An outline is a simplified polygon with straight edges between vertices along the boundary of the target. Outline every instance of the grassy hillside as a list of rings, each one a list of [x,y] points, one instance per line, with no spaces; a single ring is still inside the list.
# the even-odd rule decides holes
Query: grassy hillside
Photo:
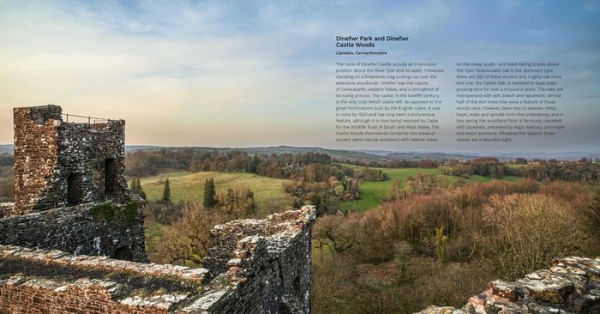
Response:
[[[282,185],[290,180],[271,178],[248,173],[224,172],[202,172],[194,173],[183,171],[176,171],[154,176],[141,178],[142,185],[147,195],[149,200],[160,200],[164,187],[164,180],[168,177],[170,181],[173,201],[195,201],[202,202],[204,183],[207,178],[213,177],[217,188],[217,193],[225,192],[229,188],[248,188],[254,192],[259,214],[263,215],[283,208],[290,204],[290,198],[283,190]],[[451,183],[457,180],[457,177],[442,175],[441,169],[409,168],[377,168],[388,174],[390,180],[378,182],[362,182],[360,186],[360,201],[345,202],[341,204],[342,209],[347,210],[365,211],[380,205],[383,198],[390,189],[394,179],[399,179],[402,183],[406,183],[407,178],[418,174],[439,175],[444,177]],[[471,176],[466,182],[486,182],[492,179],[481,176]],[[519,177],[506,176],[501,180],[510,181],[517,181]],[[354,165],[346,165],[357,171],[363,167]]]
[[[350,201],[342,203],[341,207],[345,210],[349,210],[364,211],[375,207],[381,204],[383,198],[390,189],[394,179],[400,180],[404,184],[409,176],[414,176],[418,174],[437,175],[447,178],[450,183],[456,181],[458,177],[452,176],[442,175],[441,169],[437,168],[429,169],[431,168],[372,168],[374,169],[378,169],[388,174],[391,180],[376,182],[361,182],[360,187],[360,200],[350,202]],[[465,181],[467,182],[486,182],[492,180],[488,177],[478,176],[472,176]],[[520,177],[506,176],[501,180],[510,181],[517,181]],[[346,165],[357,171],[364,167],[353,165]]]
[[[277,211],[289,205],[290,201],[289,197],[283,190],[283,184],[290,181],[288,180],[265,177],[250,173],[222,172],[201,172],[193,173],[182,171],[177,171],[149,177],[142,178],[141,182],[149,200],[160,200],[164,189],[164,180],[168,177],[170,182],[171,192],[173,202],[186,201],[193,201],[202,202],[203,198],[204,183],[209,177],[213,177],[216,185],[217,193],[224,193],[230,188],[247,188],[253,191],[259,215],[263,215],[269,213],[273,210]]]

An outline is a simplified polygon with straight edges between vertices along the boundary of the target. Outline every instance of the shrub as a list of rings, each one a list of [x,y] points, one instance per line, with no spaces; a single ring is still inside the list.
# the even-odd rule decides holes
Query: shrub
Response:
[[[98,204],[90,208],[90,212],[93,217],[98,221],[102,221],[106,223],[120,223],[124,222],[128,225],[133,225],[138,217],[138,210],[141,204],[134,202],[130,202],[123,206],[118,206],[111,203],[104,203]]]
[[[224,222],[225,220],[220,213],[207,210],[200,206],[193,204],[187,204],[183,210],[182,217],[170,226],[167,226],[162,230],[161,243],[153,248],[153,260],[159,260],[164,262],[192,266],[200,266],[208,248],[210,236],[210,230],[217,224]]]
[[[587,215],[592,225],[595,229],[596,230],[600,230],[600,188],[596,193],[587,213]]]
[[[592,202],[590,186],[579,184],[560,182],[544,185],[528,179],[513,183],[497,181],[436,190],[430,194],[413,196],[389,202],[363,213],[319,217],[313,231],[313,244],[328,252],[330,259],[312,259],[319,271],[313,274],[313,290],[326,294],[312,297],[319,298],[318,303],[313,303],[313,311],[320,313],[409,313],[420,310],[431,304],[462,306],[468,297],[482,290],[488,281],[495,278],[511,279],[549,265],[551,258],[574,254],[592,256],[600,254],[600,229],[597,224],[600,213],[600,191]],[[333,260],[344,260],[344,280],[340,287],[333,284],[339,279],[329,273],[341,274]]]
[[[386,173],[381,170],[377,169],[374,169],[367,167],[359,171],[357,175],[357,179],[364,181],[384,181],[389,179],[389,177]]]
[[[171,224],[180,218],[182,214],[182,210],[185,205],[182,201],[178,204],[169,203],[167,204],[159,202],[148,202],[144,208],[144,212],[147,225],[152,223],[167,224]]]
[[[316,221],[313,227],[313,242],[317,247],[321,248],[326,246],[328,249],[337,252],[343,252],[356,246],[357,242],[355,234],[357,227],[357,220],[348,220],[342,215],[326,215]]]
[[[506,196],[492,196],[490,203],[484,210],[484,219],[490,230],[489,234],[480,236],[480,247],[484,257],[495,274],[502,278],[511,280],[524,275],[528,272],[548,265],[553,258],[576,254],[583,254],[592,239],[589,235],[581,229],[586,224],[582,217],[572,210],[569,204],[551,197],[539,194],[529,195],[515,194]]]
[[[326,259],[313,259],[312,268],[312,272],[311,307],[313,313],[348,313],[353,312],[353,301],[355,293],[352,282],[357,275],[352,261],[339,255],[335,254],[331,257]]]

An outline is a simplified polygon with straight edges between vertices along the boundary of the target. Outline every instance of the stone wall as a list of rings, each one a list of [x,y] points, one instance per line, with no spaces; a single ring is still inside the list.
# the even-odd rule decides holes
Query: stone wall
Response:
[[[3,203],[0,203],[0,218],[1,218],[12,215],[14,212],[15,205],[11,202],[7,202]]]
[[[128,191],[124,173],[124,120],[108,120],[104,123],[75,123],[62,120],[60,106],[49,105],[36,107],[14,108],[15,136],[15,203],[0,207],[0,313],[27,313],[31,312],[122,313],[308,313],[310,309],[311,228],[317,212],[314,207],[272,215],[263,220],[246,219],[215,226],[211,233],[211,244],[204,262],[206,268],[194,269],[179,266],[136,263],[147,262],[143,225],[143,200]]]
[[[86,204],[72,207],[58,208],[36,213],[6,217],[0,219],[0,243],[32,248],[57,249],[79,255],[101,255],[143,262],[147,261],[143,225],[142,203],[136,202],[131,202],[126,204]]]
[[[299,211],[290,211],[269,216],[266,220],[245,219],[216,226],[211,232],[211,246],[204,260],[204,266],[209,269],[208,278],[224,276],[228,281],[239,283],[237,293],[224,296],[225,301],[213,306],[217,313],[235,313],[238,305],[242,304],[253,313],[310,313],[311,269],[311,225],[316,216],[316,209],[312,206],[307,206]]]
[[[207,270],[168,265],[147,264],[109,259],[105,257],[74,256],[58,250],[52,251],[36,250],[13,246],[0,246],[0,313],[166,313],[195,299],[187,299],[211,288],[202,281]]]
[[[43,208],[56,207],[54,199],[42,199],[42,194],[49,189],[50,183],[53,179],[55,168],[58,162],[58,131],[61,121],[61,107],[49,106],[26,108],[14,108],[14,156],[15,160],[14,175],[15,209],[14,214],[19,214],[30,211],[36,206]]]
[[[59,106],[49,105],[45,106],[14,108],[15,152],[15,203],[14,214],[19,214],[84,203],[109,200],[127,202],[127,184],[123,175],[125,164],[124,137],[125,120],[106,120],[101,123],[82,123],[64,122],[61,117],[62,110]]]
[[[43,311],[51,313],[75,312],[82,313],[310,313],[310,230],[316,214],[315,207],[307,206],[302,209],[273,215],[264,220],[240,220],[216,226],[212,233],[214,245],[226,244],[226,247],[212,247],[207,258],[207,268],[191,268],[179,266],[138,263],[111,259],[106,257],[74,256],[61,251],[36,250],[13,246],[0,245],[0,308],[0,312],[15,313]],[[235,234],[235,241],[230,241],[230,233]]]
[[[600,313],[600,258],[569,257],[555,260],[551,268],[535,272],[513,282],[507,282],[498,280],[491,282],[486,290],[479,294],[470,298],[467,304],[462,308],[432,306],[418,313],[425,314],[502,313]]]

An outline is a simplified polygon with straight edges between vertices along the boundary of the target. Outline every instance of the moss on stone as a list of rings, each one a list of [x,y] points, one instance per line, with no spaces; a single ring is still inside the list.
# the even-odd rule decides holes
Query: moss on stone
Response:
[[[127,222],[130,225],[134,224],[138,216],[138,210],[140,206],[140,204],[136,202],[130,202],[125,206],[125,210],[124,214]]]
[[[119,208],[110,203],[102,203],[92,207],[90,210],[91,214],[93,215],[95,219],[99,219],[102,218],[107,222],[111,221],[114,216],[116,211]]]
[[[112,222],[116,223],[120,221],[125,221],[128,225],[132,225],[136,222],[138,215],[138,211],[140,204],[136,202],[131,202],[122,207],[114,205],[111,203],[102,203],[94,206],[90,209],[90,213],[93,215],[96,220],[102,220],[105,222]]]

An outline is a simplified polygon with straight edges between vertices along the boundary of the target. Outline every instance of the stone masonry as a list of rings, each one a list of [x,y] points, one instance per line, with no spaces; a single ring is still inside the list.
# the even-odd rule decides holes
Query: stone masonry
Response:
[[[127,184],[123,175],[125,165],[124,136],[125,120],[102,120],[101,124],[94,120],[83,123],[63,122],[61,107],[54,105],[45,106],[14,108],[14,126],[15,142],[14,148],[15,164],[14,169],[15,191],[15,206],[12,214],[20,214],[85,203],[111,200],[124,203],[127,199]]]
[[[143,226],[143,215],[141,211],[141,203],[131,202],[123,205],[109,204],[87,204],[70,207],[53,209],[35,213],[5,217],[0,219],[0,244],[14,245],[32,248],[57,249],[79,255],[103,255],[115,258],[144,262],[148,261],[145,251],[145,242]]]
[[[461,308],[431,306],[418,313],[425,314],[430,314],[503,313],[532,313],[536,314],[553,313],[584,313],[595,314],[600,313],[600,258],[569,257],[555,260],[551,268],[535,272],[513,282],[507,282],[499,280],[492,281],[486,290],[479,294],[470,298],[467,304]]]
[[[243,288],[235,294],[224,296],[225,301],[214,307],[218,313],[310,313],[311,261],[311,235],[312,223],[316,217],[316,210],[314,206],[306,206],[298,212],[294,210],[272,215],[265,220],[246,219],[215,226],[211,232],[211,244],[203,263],[209,271],[207,276],[216,280],[224,280],[239,283]],[[239,304],[244,304],[246,311],[238,312]]]
[[[211,232],[210,247],[204,259],[204,269],[147,263],[143,224],[144,201],[128,189],[124,174],[124,120],[105,120],[101,123],[75,123],[63,120],[60,106],[47,106],[14,108],[15,136],[15,203],[2,203],[0,207],[0,314],[9,313],[310,313],[311,247],[311,226],[317,214],[314,206],[272,215],[262,220],[251,219],[239,220],[216,226]]]
[[[180,266],[142,263],[111,259],[104,256],[75,256],[62,251],[30,249],[17,246],[0,245],[0,313],[218,313],[310,313],[310,249],[311,227],[317,213],[313,206],[306,206],[302,209],[272,215],[263,220],[246,219],[215,226],[211,233],[212,248],[206,258],[206,268],[192,268]]]
[[[14,203],[10,202],[5,202],[7,203],[0,203],[0,218],[2,218],[6,216],[12,215],[12,213],[14,209]]]
[[[83,123],[63,122],[61,107],[53,105],[14,108],[15,154],[14,174],[15,188],[15,203],[0,206],[0,243],[40,249],[57,249],[78,255],[100,255],[141,262],[147,262],[143,226],[143,210],[144,202],[140,197],[128,190],[124,172],[125,151],[124,146],[124,120],[88,120]]]

